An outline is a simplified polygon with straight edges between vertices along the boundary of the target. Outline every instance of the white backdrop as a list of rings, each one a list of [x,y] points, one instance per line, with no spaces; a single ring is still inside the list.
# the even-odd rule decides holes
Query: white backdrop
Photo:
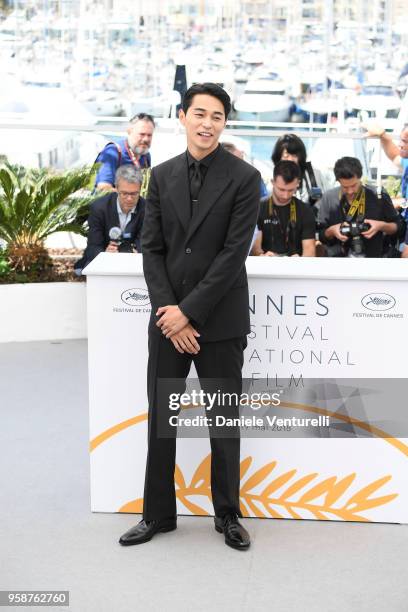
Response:
[[[406,263],[402,260],[322,260],[248,258],[247,266],[249,278],[252,332],[245,353],[244,376],[251,378],[303,376],[317,378],[404,378],[406,369],[408,294]],[[141,256],[103,253],[87,267],[91,464],[91,502],[93,511],[116,512],[140,512],[142,507],[147,431],[146,366],[147,360],[147,328],[150,306],[142,270]],[[243,438],[241,445],[241,500],[243,513],[250,516],[396,522],[408,522],[408,440],[384,436],[380,433],[371,438]],[[209,446],[208,439],[178,439],[176,481],[179,514],[211,514]]]

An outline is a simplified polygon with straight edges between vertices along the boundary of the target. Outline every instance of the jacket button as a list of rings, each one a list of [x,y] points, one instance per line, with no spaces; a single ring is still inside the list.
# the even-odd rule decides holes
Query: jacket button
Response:
[[[191,248],[186,248],[185,251],[186,254],[191,254],[192,251]]]
[[[186,285],[186,281],[187,282],[184,278],[182,281],[182,285]]]

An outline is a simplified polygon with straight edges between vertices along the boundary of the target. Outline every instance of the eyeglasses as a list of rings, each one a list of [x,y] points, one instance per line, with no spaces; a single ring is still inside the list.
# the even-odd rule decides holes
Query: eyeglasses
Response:
[[[149,114],[145,113],[138,113],[131,118],[129,122],[131,124],[135,123],[138,121],[148,121],[152,123],[154,127],[155,126],[155,122],[153,116]]]
[[[140,191],[133,192],[119,191],[118,194],[123,198],[135,198],[139,196],[140,195]]]

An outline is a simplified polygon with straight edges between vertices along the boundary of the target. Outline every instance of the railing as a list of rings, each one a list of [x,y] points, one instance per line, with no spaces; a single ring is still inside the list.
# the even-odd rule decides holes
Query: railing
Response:
[[[382,171],[384,160],[381,147],[378,142],[374,146],[372,141],[378,141],[377,138],[367,138],[359,125],[350,126],[340,122],[327,124],[317,123],[290,123],[243,121],[233,121],[228,122],[223,135],[225,140],[229,137],[255,140],[262,139],[272,139],[269,149],[271,153],[276,138],[290,131],[299,134],[305,142],[307,149],[311,141],[318,139],[341,140],[355,141],[358,146],[352,145],[359,150],[357,156],[363,164],[364,173],[369,179],[373,179],[373,168],[378,188],[380,188]],[[0,130],[16,131],[16,136],[21,130],[26,132],[32,130],[43,133],[64,132],[120,136],[125,132],[129,120],[124,117],[96,117],[94,122],[89,124],[72,122],[49,123],[30,121],[20,114],[15,113],[7,116],[0,117]],[[159,136],[176,137],[181,137],[184,130],[177,119],[157,118],[156,123],[157,127],[155,133],[153,147]],[[246,155],[251,162],[256,161],[256,154]],[[258,159],[265,164],[269,163],[270,152],[266,159]],[[7,151],[2,152],[0,143],[0,153],[7,155]],[[370,152],[366,145],[370,142]],[[337,156],[342,157],[341,150]],[[91,155],[90,164],[93,160]]]

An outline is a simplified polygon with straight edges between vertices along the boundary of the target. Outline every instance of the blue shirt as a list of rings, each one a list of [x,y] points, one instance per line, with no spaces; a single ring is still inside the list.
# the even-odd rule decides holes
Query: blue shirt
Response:
[[[261,177],[260,193],[261,191],[260,195],[261,199],[269,195],[268,192],[267,188],[262,178]]]
[[[402,175],[401,188],[402,197],[408,199],[408,158],[402,158],[401,156],[401,164],[403,171]]]
[[[113,143],[108,143],[98,155],[96,159],[96,163],[102,163],[97,174],[95,183],[96,187],[100,183],[107,183],[114,186],[115,174],[119,166],[133,164],[126,147],[127,139],[123,139],[116,143],[120,146],[121,154],[120,156],[117,146]],[[145,155],[141,155],[139,161],[141,168],[151,167],[151,161],[150,152]]]

